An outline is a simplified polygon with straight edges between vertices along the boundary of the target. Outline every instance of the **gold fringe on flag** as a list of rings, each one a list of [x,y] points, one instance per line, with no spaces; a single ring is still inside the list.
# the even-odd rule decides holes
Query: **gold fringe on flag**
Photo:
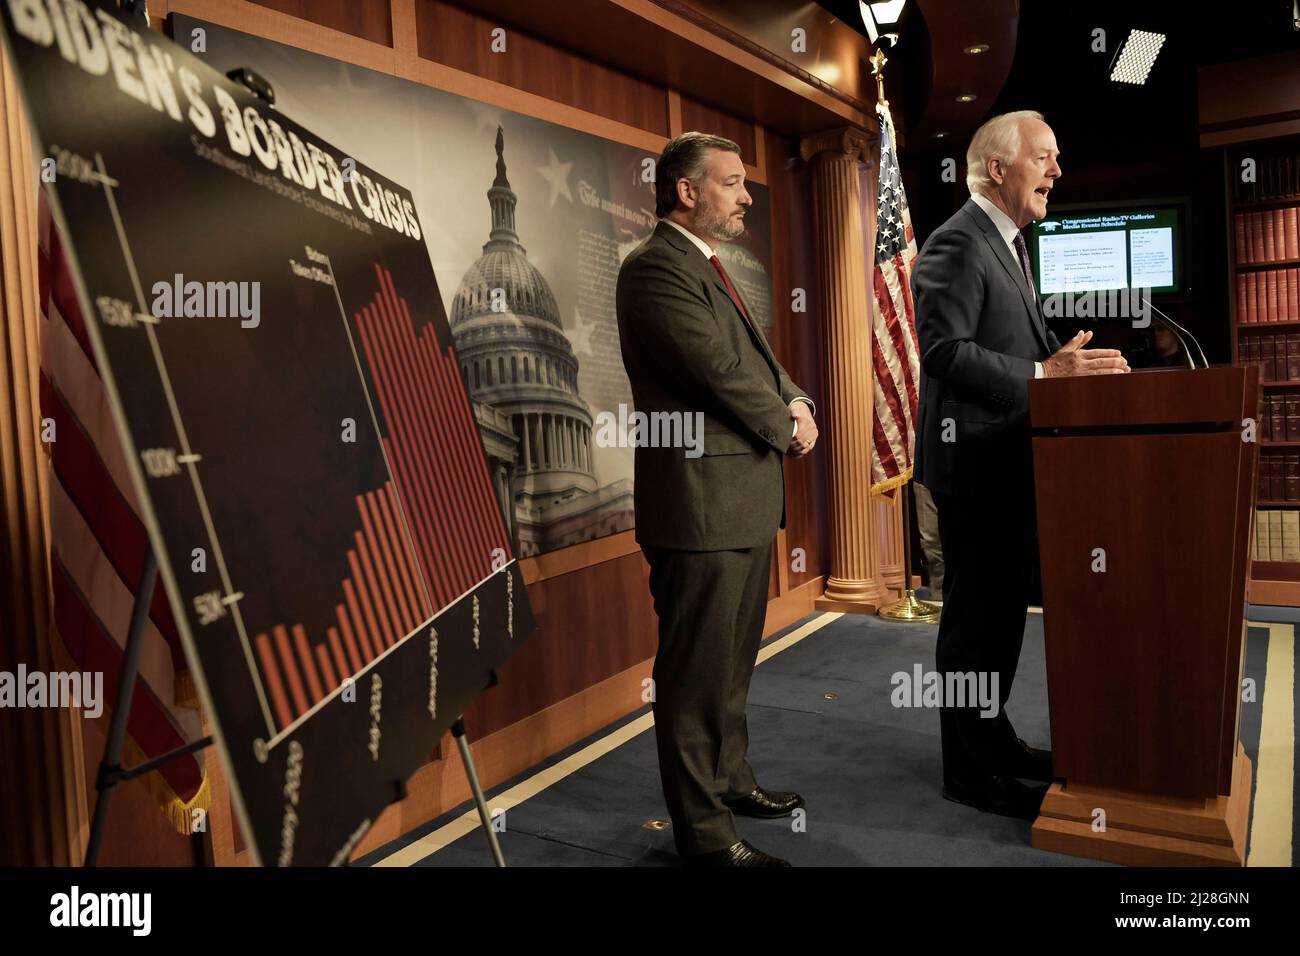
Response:
[[[870,494],[885,493],[891,493],[899,487],[904,486],[912,477],[913,469],[910,465],[907,469],[898,475],[883,480],[873,485],[870,490]]]
[[[207,817],[211,802],[210,776],[205,769],[199,788],[192,799],[186,802],[177,795],[157,770],[136,779],[157,803],[168,821],[178,833],[188,836],[193,833],[195,810],[201,810],[203,818]],[[124,743],[123,754],[124,766],[138,765],[150,759],[128,735]]]
[[[193,833],[194,810],[201,809],[205,817],[210,809],[211,795],[208,772],[204,768],[199,788],[189,801],[183,800],[170,786],[160,772],[154,771],[136,779],[156,802],[171,826],[182,835],[188,836]],[[125,738],[123,749],[123,766],[127,768],[141,764],[152,758],[144,752],[128,733]],[[80,669],[55,630],[52,645],[59,668],[71,672]],[[187,682],[193,694],[193,679],[187,670],[177,674],[177,704],[184,707],[180,700],[182,680]],[[107,728],[113,708],[105,701],[100,718],[93,718]],[[89,719],[82,713],[82,720]]]

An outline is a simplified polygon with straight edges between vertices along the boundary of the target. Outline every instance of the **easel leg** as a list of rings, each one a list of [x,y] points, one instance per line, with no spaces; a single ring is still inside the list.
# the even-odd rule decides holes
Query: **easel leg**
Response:
[[[504,868],[506,864],[478,778],[465,734],[463,718],[459,718],[452,726],[451,731],[456,740],[469,783],[478,809],[481,822],[496,866]]]
[[[110,728],[96,783],[97,799],[85,861],[85,867],[96,867],[98,853],[101,845],[113,780],[108,779],[120,771],[128,720],[143,643],[141,636],[151,607],[157,576],[157,559],[151,546],[147,551],[131,616],[117,696],[110,724]]]

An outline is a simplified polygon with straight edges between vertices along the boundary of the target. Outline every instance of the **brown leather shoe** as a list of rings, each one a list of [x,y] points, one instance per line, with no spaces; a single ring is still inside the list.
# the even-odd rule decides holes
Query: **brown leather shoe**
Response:
[[[804,799],[797,792],[767,791],[757,786],[749,795],[735,799],[722,800],[735,814],[764,819],[769,819],[789,816],[794,810],[804,806]]]
[[[691,855],[683,857],[683,864],[694,867],[791,867],[789,862],[762,852],[745,841],[740,840],[728,848],[703,854]]]

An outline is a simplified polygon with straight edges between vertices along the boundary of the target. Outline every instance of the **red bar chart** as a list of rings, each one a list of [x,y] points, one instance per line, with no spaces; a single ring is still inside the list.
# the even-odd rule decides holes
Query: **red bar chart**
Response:
[[[511,555],[511,547],[498,502],[493,498],[480,438],[465,393],[458,366],[450,347],[440,347],[431,322],[417,330],[406,300],[396,292],[389,271],[375,265],[378,290],[373,300],[354,316],[385,424],[383,444],[435,605],[442,608],[492,574],[494,557]]]
[[[335,623],[322,634],[309,636],[302,624],[278,625],[253,639],[279,729],[287,727],[336,690],[343,683],[428,620],[433,615],[418,571],[411,560],[392,483],[357,498],[358,529],[354,535],[354,547],[345,555],[350,574],[340,582],[341,601],[334,608]]]

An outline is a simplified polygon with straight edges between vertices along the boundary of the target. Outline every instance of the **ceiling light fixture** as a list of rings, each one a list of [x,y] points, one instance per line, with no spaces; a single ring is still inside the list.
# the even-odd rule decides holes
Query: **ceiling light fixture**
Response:
[[[1112,64],[1110,79],[1114,82],[1135,85],[1144,85],[1160,51],[1167,38],[1162,34],[1137,29],[1133,29],[1120,47]]]
[[[885,2],[866,2],[866,0],[859,0],[859,12],[871,43],[875,47],[883,38],[888,46],[898,45],[898,32],[887,28],[896,27],[901,18],[907,0],[885,0]]]

